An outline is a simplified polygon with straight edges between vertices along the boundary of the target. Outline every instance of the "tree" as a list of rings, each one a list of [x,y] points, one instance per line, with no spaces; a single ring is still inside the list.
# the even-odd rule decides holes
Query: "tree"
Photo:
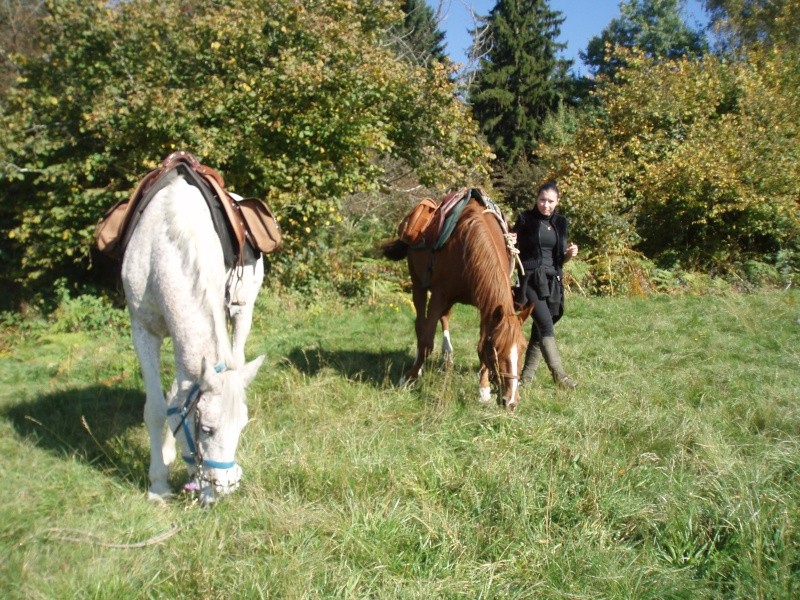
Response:
[[[797,45],[800,38],[800,4],[795,0],[704,0],[704,5],[711,18],[711,23],[719,38],[723,50],[739,51],[756,43],[769,45],[780,43]]]
[[[750,261],[782,270],[787,281],[800,270],[800,217],[796,182],[800,176],[800,128],[796,114],[800,101],[800,75],[797,50],[765,49],[751,52],[747,60],[732,63],[709,55],[699,62],[685,57],[673,61],[657,60],[638,51],[617,50],[625,67],[619,70],[615,82],[599,86],[596,92],[602,111],[588,119],[566,145],[551,145],[540,150],[552,176],[562,182],[566,209],[573,218],[572,232],[597,253],[615,255],[637,250],[663,267],[683,267],[719,273],[742,272]]]
[[[390,29],[403,17],[394,4],[360,0],[260,0],[225,0],[96,2],[53,0],[43,26],[44,52],[21,63],[22,77],[0,106],[0,202],[5,218],[0,225],[0,252],[4,261],[2,280],[44,290],[57,276],[74,283],[91,279],[90,258],[95,223],[109,205],[128,195],[138,179],[174,149],[186,149],[223,173],[231,190],[267,199],[281,221],[285,240],[284,260],[291,261],[296,250],[312,255],[319,232],[337,220],[340,198],[353,191],[380,188],[383,176],[380,160],[385,157],[406,163],[423,183],[434,185],[457,178],[482,180],[488,151],[478,140],[476,128],[455,94],[447,65],[437,64],[425,69],[397,59],[387,43]]]
[[[3,0],[0,4],[0,93],[8,89],[17,77],[18,71],[18,56],[30,56],[36,53],[38,49],[38,37],[39,21],[45,13],[43,0]]]
[[[402,8],[405,17],[402,24],[394,28],[394,43],[399,56],[405,60],[409,60],[417,64],[426,65],[433,61],[444,62],[447,58],[444,45],[445,35],[439,28],[433,9],[423,0],[404,0]]]
[[[556,108],[561,97],[561,90],[571,63],[557,56],[566,45],[557,41],[564,18],[560,12],[551,10],[546,0],[499,0],[486,19],[473,34],[473,39],[485,43],[489,39],[489,49],[481,58],[479,68],[469,89],[469,102],[484,134],[505,169],[511,168],[520,160],[528,161],[536,146],[541,124],[545,116]]]
[[[686,24],[681,15],[683,0],[628,0],[620,3],[620,17],[612,20],[599,36],[595,36],[589,41],[586,52],[580,52],[579,56],[594,75],[613,76],[614,72],[620,68],[620,55],[613,52],[614,47],[635,48],[654,58],[675,59],[683,56],[694,57],[702,56],[708,50],[704,33],[692,29]]]

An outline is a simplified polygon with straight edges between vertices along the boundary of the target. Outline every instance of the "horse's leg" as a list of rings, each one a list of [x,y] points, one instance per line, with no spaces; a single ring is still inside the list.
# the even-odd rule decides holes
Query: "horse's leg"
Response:
[[[491,389],[489,375],[489,369],[485,364],[481,363],[479,374],[479,401],[482,403],[488,403],[491,399]]]
[[[245,357],[244,348],[251,329],[255,301],[264,279],[263,258],[259,258],[255,265],[247,265],[243,267],[241,279],[234,270],[233,279],[230,288],[230,302],[228,308],[232,331],[232,350],[236,368],[242,367],[245,363]]]
[[[144,420],[149,433],[150,445],[150,460],[149,475],[150,485],[148,496],[150,500],[162,500],[171,494],[168,482],[168,468],[165,463],[163,449],[164,442],[163,436],[167,413],[167,407],[160,381],[160,351],[162,339],[146,330],[138,320],[132,318],[132,333],[133,341],[140,364],[145,385],[146,397],[144,412]],[[174,438],[172,443],[174,455]]]
[[[445,367],[452,367],[453,363],[453,348],[449,328],[449,322],[450,312],[449,310],[441,316],[440,320],[442,331],[442,356]]]
[[[177,455],[176,448],[176,440],[169,425],[163,429],[164,434],[164,438],[162,446],[162,456],[165,464],[168,468],[173,463]],[[173,399],[177,394],[179,390],[178,386],[177,379],[174,379],[169,392],[166,398],[166,405],[169,407]]]
[[[428,302],[428,291],[421,286],[413,285],[412,290],[412,299],[416,310],[415,329],[417,341],[417,352],[414,362],[401,381],[401,385],[419,378],[422,373],[424,362],[430,354],[433,348],[438,317],[428,318],[431,314]]]

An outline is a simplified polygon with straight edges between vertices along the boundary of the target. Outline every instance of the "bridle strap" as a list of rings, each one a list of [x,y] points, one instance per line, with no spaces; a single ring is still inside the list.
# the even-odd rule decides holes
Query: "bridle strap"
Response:
[[[203,462],[203,466],[223,470],[230,469],[238,464],[234,461],[225,462],[221,462],[204,459]]]
[[[188,425],[186,424],[186,420],[189,414],[195,409],[201,395],[200,391],[200,387],[198,383],[193,383],[189,390],[187,397],[182,407],[174,407],[167,410],[167,416],[180,413],[181,417],[180,421],[173,431],[173,435],[175,436],[181,427],[185,427],[185,432],[188,431]],[[191,448],[193,455],[195,450]],[[194,446],[193,445],[190,441],[190,446]]]
[[[194,438],[188,424],[187,419],[190,414],[195,411],[200,398],[202,396],[199,383],[195,382],[190,388],[187,397],[182,406],[177,406],[167,409],[167,415],[169,416],[177,414],[181,415],[180,421],[173,431],[173,436],[177,436],[178,431],[182,428],[188,447],[190,454],[189,456],[183,455],[182,458],[188,464],[197,465],[196,455],[198,455],[197,448],[194,442]],[[230,469],[236,466],[236,461],[221,462],[201,458],[200,465],[222,470]],[[223,363],[218,363],[214,368],[217,373],[220,373],[228,367]]]
[[[513,375],[506,373],[496,372],[497,376],[508,379],[516,380],[520,379],[520,375]]]

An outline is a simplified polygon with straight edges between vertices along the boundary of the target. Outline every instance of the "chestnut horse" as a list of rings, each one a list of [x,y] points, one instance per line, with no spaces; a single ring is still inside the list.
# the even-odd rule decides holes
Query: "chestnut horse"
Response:
[[[440,249],[416,248],[397,238],[383,245],[383,255],[390,260],[407,259],[412,282],[412,297],[416,312],[417,351],[415,361],[404,377],[404,381],[414,381],[421,375],[425,361],[433,349],[437,326],[441,319],[445,335],[445,359],[452,348],[449,343],[447,328],[448,318],[454,303],[474,305],[480,312],[480,330],[478,353],[480,361],[479,386],[480,401],[487,402],[491,397],[490,382],[497,383],[501,391],[497,401],[512,411],[519,401],[519,374],[527,343],[521,326],[532,310],[532,305],[527,306],[517,315],[515,311],[510,280],[510,255],[503,229],[495,213],[486,209],[473,197],[466,205],[449,239]]]

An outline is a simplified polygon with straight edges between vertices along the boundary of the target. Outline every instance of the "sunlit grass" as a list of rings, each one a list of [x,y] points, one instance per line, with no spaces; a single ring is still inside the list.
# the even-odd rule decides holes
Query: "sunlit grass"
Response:
[[[64,597],[499,598],[793,598],[800,585],[800,298],[794,291],[739,296],[624,299],[568,298],[568,316],[556,327],[565,365],[581,385],[574,393],[557,392],[543,366],[514,415],[477,402],[477,317],[472,308],[458,307],[452,323],[456,366],[443,371],[436,356],[415,389],[395,385],[413,355],[413,309],[393,296],[355,307],[325,300],[311,307],[264,294],[246,354],[266,354],[265,365],[249,391],[250,417],[238,454],[246,476],[238,493],[207,512],[183,496],[160,508],[145,501],[148,446],[142,420],[142,383],[127,332],[56,333],[45,328],[14,342],[0,358],[0,475],[0,549],[4,556],[0,594],[11,598]],[[123,549],[103,543],[140,544],[180,527],[167,541]],[[69,542],[67,529],[96,534]],[[172,481],[178,486],[184,474],[179,466]]]

